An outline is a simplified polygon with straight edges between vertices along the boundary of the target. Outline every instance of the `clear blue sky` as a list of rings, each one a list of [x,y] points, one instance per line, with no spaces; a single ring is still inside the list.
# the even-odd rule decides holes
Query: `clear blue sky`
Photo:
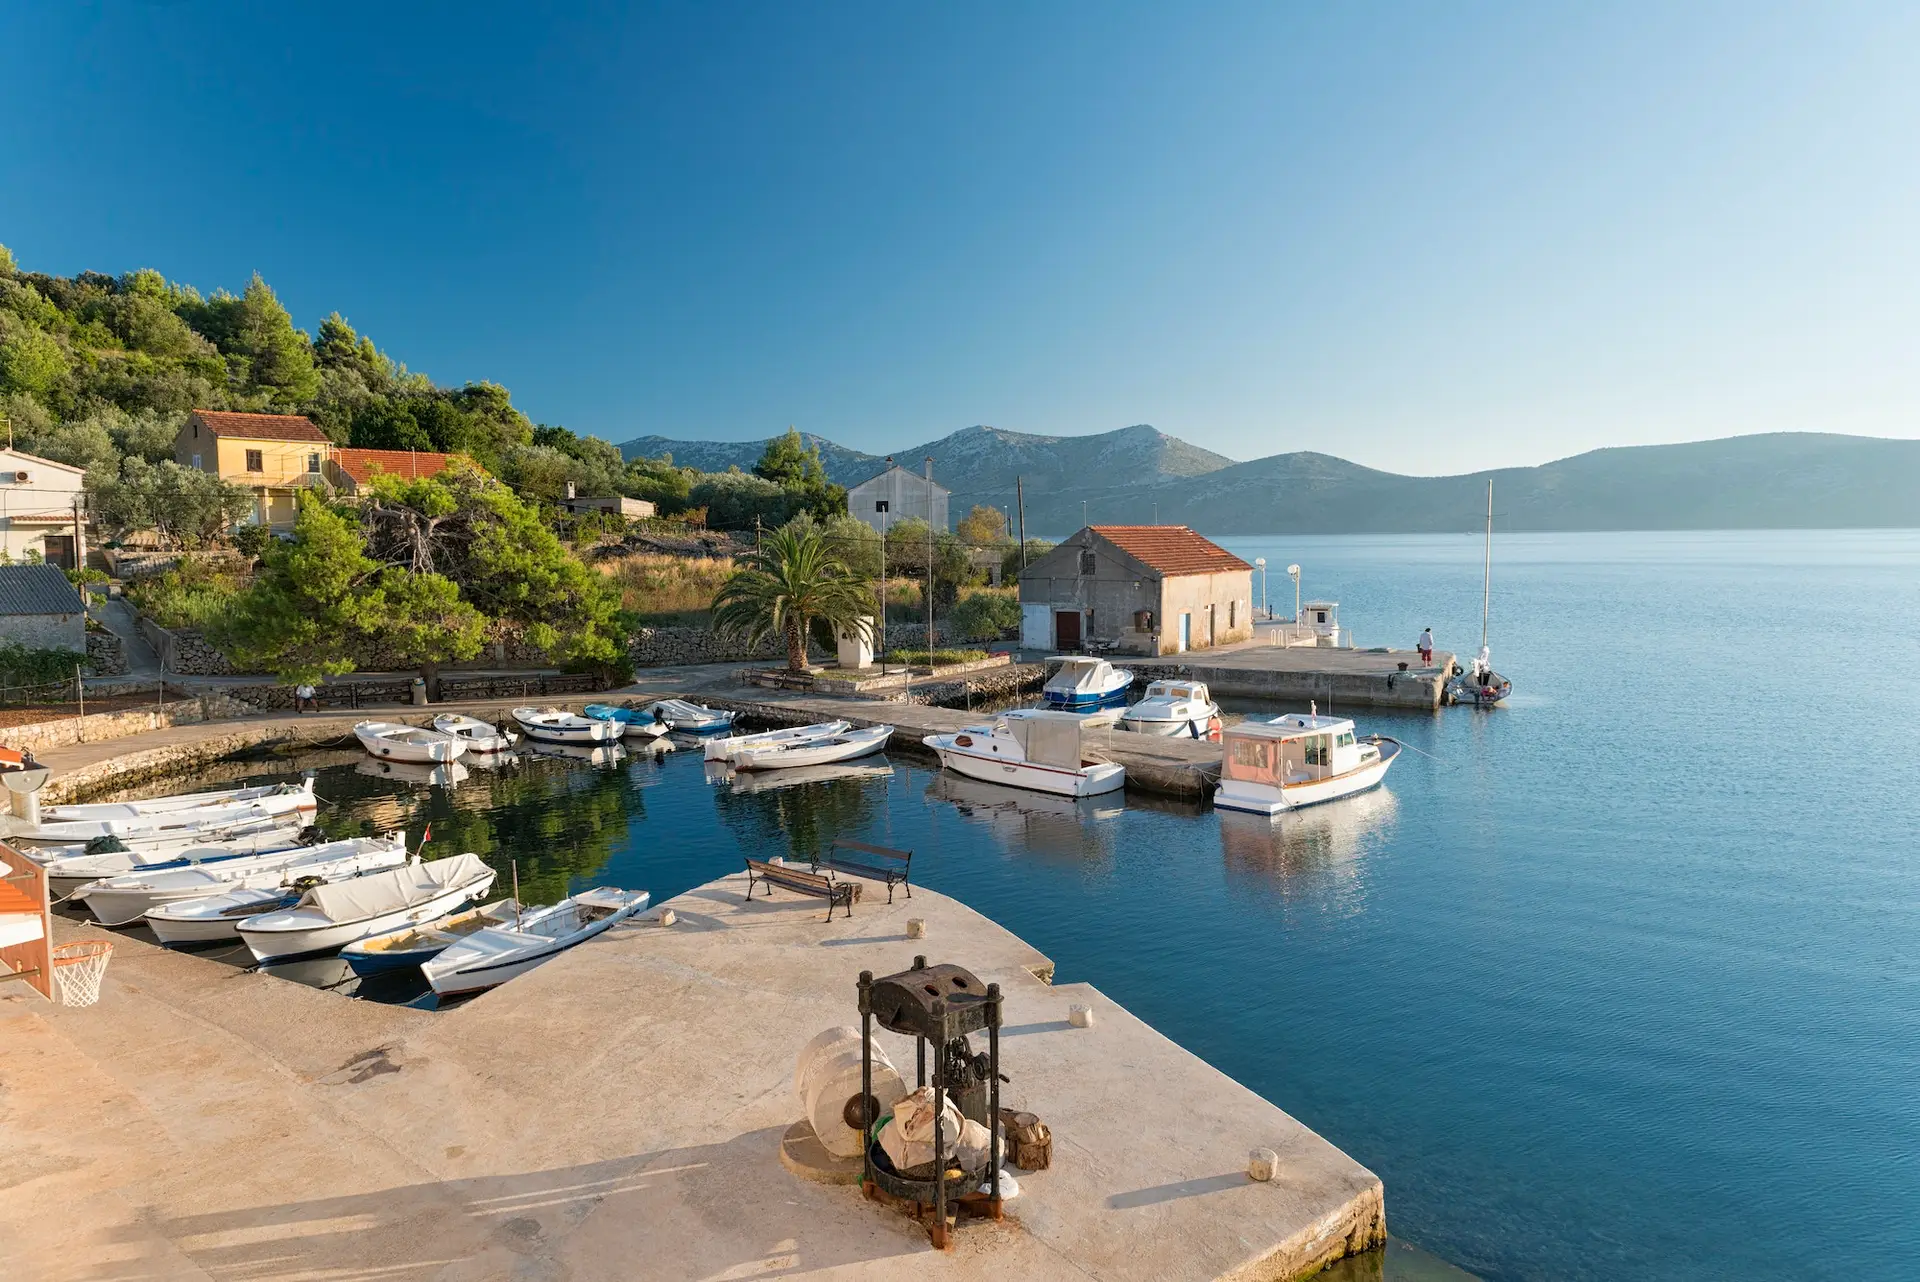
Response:
[[[544,18],[532,6],[11,4],[0,10],[0,239],[33,271],[155,269],[208,290],[265,275],[305,328],[337,308],[392,355],[444,382],[494,378],[535,418],[604,436],[757,437],[794,424],[870,450],[904,447],[971,423],[1075,434],[1144,422],[1240,459],[1310,447],[1396,470],[1431,473],[1546,460],[1597,446],[1800,429],[1920,436],[1920,5],[1285,4],[1238,6],[693,4]]]

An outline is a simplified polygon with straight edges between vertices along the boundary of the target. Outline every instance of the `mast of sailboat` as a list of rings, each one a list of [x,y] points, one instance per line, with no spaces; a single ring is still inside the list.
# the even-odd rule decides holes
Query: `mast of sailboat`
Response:
[[[1485,543],[1483,585],[1483,619],[1482,654],[1486,652],[1488,641],[1488,624],[1490,609],[1490,575],[1491,531],[1493,516],[1493,482],[1491,476],[1488,481],[1488,501],[1485,531]]]

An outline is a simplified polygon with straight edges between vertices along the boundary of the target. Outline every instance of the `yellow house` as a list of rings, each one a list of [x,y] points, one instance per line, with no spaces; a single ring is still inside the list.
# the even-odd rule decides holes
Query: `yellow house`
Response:
[[[305,416],[231,412],[194,409],[176,440],[176,461],[251,489],[255,496],[254,521],[278,529],[291,528],[297,513],[297,491],[323,483],[324,465],[335,450],[329,438]]]

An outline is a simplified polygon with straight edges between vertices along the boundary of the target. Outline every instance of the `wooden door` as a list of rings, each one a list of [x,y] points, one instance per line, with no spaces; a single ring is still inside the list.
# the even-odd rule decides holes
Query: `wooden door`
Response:
[[[1056,647],[1061,650],[1079,650],[1082,644],[1081,615],[1078,611],[1055,611]]]
[[[74,537],[69,534],[61,535],[49,534],[44,536],[44,553],[46,562],[65,570],[74,568]]]

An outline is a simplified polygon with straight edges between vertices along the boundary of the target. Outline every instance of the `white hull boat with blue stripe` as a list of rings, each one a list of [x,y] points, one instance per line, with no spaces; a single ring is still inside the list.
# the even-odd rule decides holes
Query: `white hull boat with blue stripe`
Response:
[[[303,826],[297,818],[291,821],[263,820],[242,829],[230,829],[216,835],[217,841],[201,835],[132,850],[106,851],[89,854],[84,846],[48,847],[36,852],[57,854],[45,864],[51,892],[57,897],[68,895],[85,885],[103,878],[195,866],[299,847]]]
[[[649,892],[602,887],[580,893],[553,906],[528,910],[506,924],[480,930],[456,942],[421,968],[437,995],[454,996],[480,992],[530,971],[568,949],[582,944],[647,908]]]
[[[1114,668],[1106,659],[1078,656],[1055,656],[1047,662],[1059,662],[1061,666],[1042,687],[1047,708],[1061,711],[1084,712],[1123,706],[1135,676],[1130,670]]]
[[[210,862],[188,867],[103,879],[81,887],[74,896],[84,900],[89,912],[104,926],[124,926],[136,924],[147,912],[164,904],[200,898],[234,889],[262,887],[289,887],[309,877],[321,882],[399,867],[408,860],[404,832],[387,837],[351,839],[278,852]]]
[[[522,707],[512,710],[512,717],[530,739],[544,743],[591,747],[620,741],[625,728],[619,723],[580,716],[558,709],[540,709]]]

